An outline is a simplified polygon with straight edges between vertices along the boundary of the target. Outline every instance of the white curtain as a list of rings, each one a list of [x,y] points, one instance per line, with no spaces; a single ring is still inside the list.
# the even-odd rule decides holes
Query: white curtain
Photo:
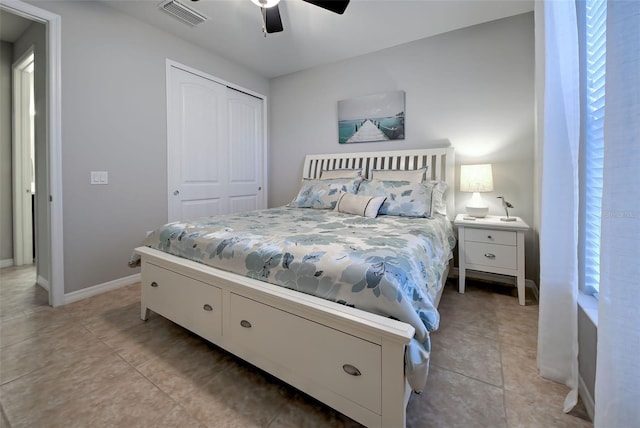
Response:
[[[640,180],[638,171],[640,166],[640,1],[609,1],[607,14],[606,88],[601,245],[597,359],[595,398],[595,428],[640,427]]]
[[[564,405],[564,410],[569,411],[577,401],[578,372],[577,309],[578,283],[578,197],[579,193],[578,166],[580,114],[579,93],[579,66],[576,6],[573,0],[535,2],[536,28],[536,45],[544,45],[544,76],[537,76],[537,100],[543,107],[538,133],[539,144],[540,182],[539,244],[540,250],[540,291],[538,337],[538,368],[543,377],[565,384],[571,388]]]

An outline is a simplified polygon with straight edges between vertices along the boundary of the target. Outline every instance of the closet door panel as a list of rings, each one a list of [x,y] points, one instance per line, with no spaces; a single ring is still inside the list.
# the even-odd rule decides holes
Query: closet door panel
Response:
[[[226,86],[211,80],[172,66],[168,71],[167,101],[168,165],[168,221],[175,221],[207,215],[224,214],[228,209],[226,196],[226,180],[229,166],[226,160],[228,153],[226,122]]]
[[[264,143],[263,128],[263,101],[256,97],[228,88],[227,95],[227,109],[229,140],[230,144],[229,151],[229,163],[230,167],[228,180],[230,204],[230,212],[240,212],[258,209],[264,207],[263,201],[263,168],[264,158],[263,147]]]

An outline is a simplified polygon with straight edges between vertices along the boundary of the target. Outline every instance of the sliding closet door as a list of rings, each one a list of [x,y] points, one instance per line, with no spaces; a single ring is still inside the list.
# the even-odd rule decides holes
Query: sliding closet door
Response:
[[[254,210],[266,207],[265,194],[263,190],[264,158],[263,149],[263,100],[228,87],[227,92],[227,112],[229,144],[229,173],[227,186],[228,194],[229,212],[234,213]]]
[[[262,100],[240,92],[234,91],[206,76],[171,65],[168,69],[167,99],[168,105],[167,131],[168,135],[168,220],[172,221],[258,209],[264,206],[262,194],[264,147]]]

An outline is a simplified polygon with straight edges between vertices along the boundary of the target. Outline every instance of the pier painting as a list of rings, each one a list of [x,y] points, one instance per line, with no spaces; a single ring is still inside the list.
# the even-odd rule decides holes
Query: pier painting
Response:
[[[394,91],[338,101],[338,120],[339,144],[395,140],[404,140],[405,118],[405,91]]]

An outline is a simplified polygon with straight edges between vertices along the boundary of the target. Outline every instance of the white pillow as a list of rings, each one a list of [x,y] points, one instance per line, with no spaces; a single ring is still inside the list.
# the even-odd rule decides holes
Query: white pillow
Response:
[[[358,215],[366,217],[375,218],[378,214],[379,209],[386,200],[386,196],[376,196],[356,195],[348,193],[342,193],[337,202],[334,211],[345,213]]]
[[[332,170],[321,170],[320,180],[334,179],[338,179],[353,178],[360,177],[362,173],[362,169],[336,169]]]
[[[414,183],[422,183],[425,177],[428,167],[425,167],[414,170],[372,170],[371,173],[372,174],[371,179],[379,180],[384,181],[406,181]]]

